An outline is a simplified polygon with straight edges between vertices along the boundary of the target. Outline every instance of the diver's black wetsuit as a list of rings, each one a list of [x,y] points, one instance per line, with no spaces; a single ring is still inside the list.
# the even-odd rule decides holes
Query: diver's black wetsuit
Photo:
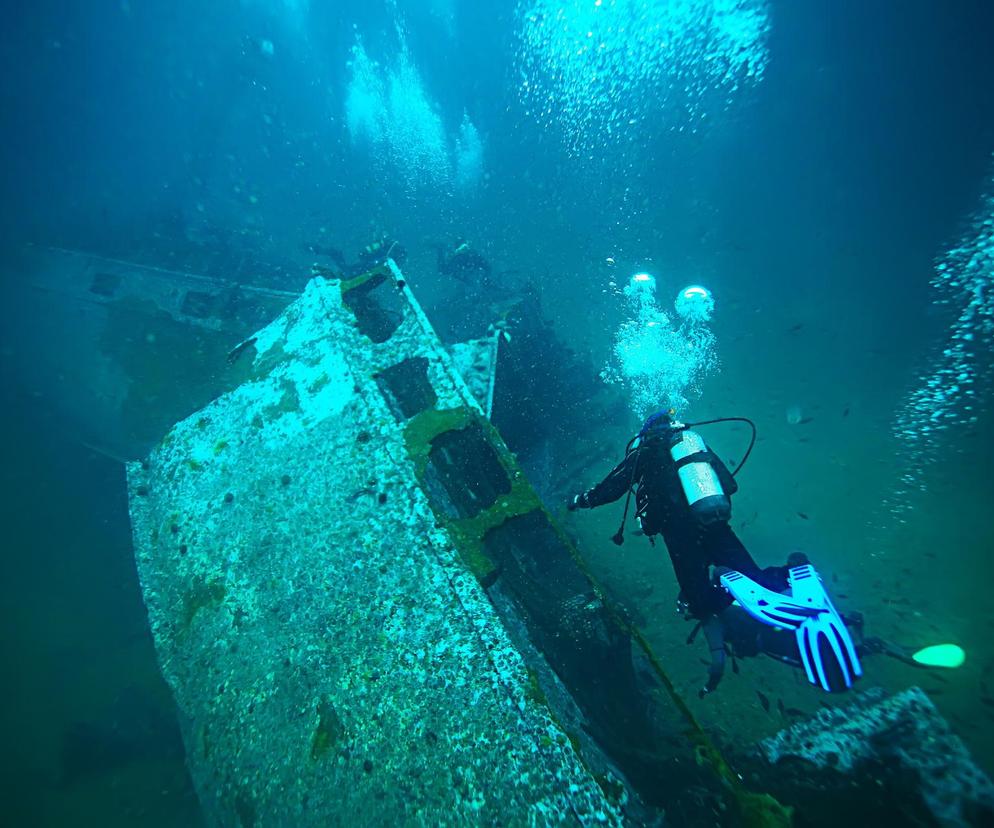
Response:
[[[718,520],[704,527],[689,508],[665,437],[647,440],[640,451],[634,450],[600,483],[579,497],[577,505],[592,508],[620,499],[628,490],[632,482],[636,487],[636,513],[647,536],[662,535],[671,558],[676,576],[692,616],[703,619],[720,612],[732,602],[731,596],[712,582],[709,566],[722,566],[735,570],[775,592],[787,589],[788,567],[771,567],[761,570],[725,520]],[[718,458],[714,458],[715,467],[728,496],[737,489],[734,479]]]
[[[494,287],[491,264],[480,254],[465,244],[461,244],[452,252],[448,254],[442,246],[437,247],[437,270],[443,275],[481,289],[490,289]]]

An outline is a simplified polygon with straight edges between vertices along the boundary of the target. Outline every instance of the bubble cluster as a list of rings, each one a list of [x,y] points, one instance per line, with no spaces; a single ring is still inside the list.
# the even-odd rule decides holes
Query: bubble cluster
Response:
[[[483,174],[483,142],[477,129],[469,118],[468,114],[464,113],[455,147],[455,180],[458,187],[463,190],[470,190],[476,187]]]
[[[674,302],[674,306],[678,316],[685,321],[691,323],[706,323],[710,320],[714,310],[714,299],[710,292],[704,287],[697,285],[690,285],[679,292]]]
[[[950,308],[956,314],[942,345],[898,411],[892,431],[904,447],[906,467],[901,479],[906,493],[924,490],[924,472],[944,447],[944,434],[953,428],[973,424],[977,418],[977,385],[992,380],[989,352],[994,342],[994,180],[993,176],[988,184],[988,192],[964,236],[937,261],[931,283],[934,295],[933,304]],[[900,515],[909,508],[906,499],[890,511]]]
[[[382,143],[385,138],[384,112],[385,86],[379,66],[371,60],[364,48],[361,41],[357,40],[351,51],[348,67],[350,71],[350,79],[345,98],[345,113],[347,127],[353,143],[365,142],[375,145]]]
[[[345,120],[353,146],[367,146],[381,169],[395,171],[407,187],[448,185],[455,176],[459,185],[467,189],[478,181],[482,170],[483,146],[478,131],[465,114],[458,136],[453,142],[449,137],[437,107],[428,96],[421,77],[401,37],[401,46],[394,67],[386,67],[371,59],[359,38],[352,48],[348,65],[350,72],[345,98]]]
[[[645,130],[659,131],[659,123],[648,118],[668,109],[673,116],[664,122],[670,130],[694,129],[707,115],[714,94],[725,107],[741,84],[759,81],[768,61],[769,17],[765,0],[522,0],[517,9],[521,21],[517,57],[521,79],[520,94],[523,105],[544,126],[559,125],[572,154],[586,154],[606,142],[642,137]]]
[[[637,274],[624,290],[628,316],[616,333],[611,360],[602,373],[604,380],[622,384],[627,390],[634,413],[641,419],[658,408],[674,408],[681,412],[689,406],[689,397],[699,395],[701,382],[717,368],[715,337],[706,324],[710,314],[689,314],[677,325],[657,304],[655,294],[655,280],[645,274]]]
[[[456,33],[456,15],[455,0],[431,0],[428,4],[428,8],[432,16],[442,27],[449,37],[454,37]]]

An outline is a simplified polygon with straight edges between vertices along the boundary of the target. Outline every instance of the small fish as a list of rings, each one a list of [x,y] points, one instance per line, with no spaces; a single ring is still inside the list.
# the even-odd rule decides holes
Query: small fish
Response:
[[[798,510],[797,515],[797,516],[804,520],[810,520],[810,519],[809,515],[803,512],[799,511]]]
[[[801,710],[797,708],[793,707],[785,708],[784,712],[787,716],[794,717],[804,717],[806,714]]]
[[[759,699],[760,703],[763,708],[765,712],[770,713],[770,700],[765,694],[758,690],[756,692]]]
[[[778,698],[777,703],[778,712],[779,712],[781,716],[785,716],[785,707],[782,699]]]
[[[838,582],[838,578],[837,573],[833,572],[831,578],[832,576],[832,580],[833,584]]]
[[[847,594],[839,592],[835,595],[839,598],[843,599],[847,599],[849,598],[848,594]]]
[[[848,417],[850,412],[850,408],[848,407],[849,406],[845,407],[842,413],[842,417],[844,418]]]
[[[814,421],[814,417],[804,417],[797,422],[797,425],[805,425],[810,423]]]
[[[804,327],[804,323],[796,323],[789,329],[789,333],[795,334],[801,331]]]
[[[989,707],[994,707],[994,698],[982,696],[980,700],[985,705]]]

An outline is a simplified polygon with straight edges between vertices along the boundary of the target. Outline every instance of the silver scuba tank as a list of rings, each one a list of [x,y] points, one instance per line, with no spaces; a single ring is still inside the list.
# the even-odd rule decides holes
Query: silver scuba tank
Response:
[[[670,449],[671,456],[676,466],[679,479],[687,503],[695,517],[704,525],[727,520],[731,517],[731,503],[729,497],[723,488],[717,473],[708,459],[708,449],[702,437],[692,430],[684,429],[679,434],[679,438]]]

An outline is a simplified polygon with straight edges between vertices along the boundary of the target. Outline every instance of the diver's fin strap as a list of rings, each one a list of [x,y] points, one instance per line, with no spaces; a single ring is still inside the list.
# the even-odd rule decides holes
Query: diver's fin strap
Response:
[[[847,687],[862,674],[861,665],[849,632],[825,591],[817,572],[809,565],[791,568],[789,579],[792,594],[788,596],[769,590],[736,571],[725,572],[721,577],[721,584],[748,613],[761,622],[780,629],[794,630],[803,665],[809,681],[828,691],[832,689],[821,654],[821,646],[823,639],[827,643],[836,659]]]

